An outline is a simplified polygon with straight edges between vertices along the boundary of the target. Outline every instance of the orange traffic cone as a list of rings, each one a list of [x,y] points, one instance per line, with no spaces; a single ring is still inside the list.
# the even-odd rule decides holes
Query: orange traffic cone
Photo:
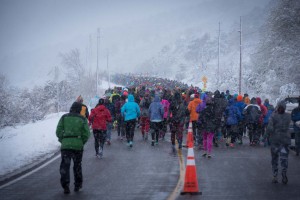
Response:
[[[188,147],[189,148],[192,144],[193,146],[193,137],[192,126],[192,122],[191,121],[189,122],[188,131],[186,143],[186,147]]]
[[[195,160],[194,156],[193,143],[193,135],[191,126],[191,122],[190,122],[188,134],[187,139],[188,153],[187,158],[187,162],[185,174],[185,179],[183,192],[180,193],[183,195],[188,193],[193,194],[202,194],[202,192],[199,192],[198,186],[198,182],[196,170]]]
[[[188,148],[188,153],[186,169],[185,175],[184,188],[182,193],[181,191],[181,195],[188,194],[186,193],[193,194],[202,194],[202,192],[199,192],[198,185],[198,181],[197,176],[195,162],[193,146]]]

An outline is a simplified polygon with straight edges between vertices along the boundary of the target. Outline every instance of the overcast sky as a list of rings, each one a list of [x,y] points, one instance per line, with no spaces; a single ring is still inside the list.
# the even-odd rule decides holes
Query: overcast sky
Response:
[[[14,82],[32,79],[32,75],[40,77],[47,74],[51,68],[60,64],[57,56],[60,52],[65,53],[75,48],[81,49],[84,54],[89,42],[89,35],[93,36],[94,53],[93,57],[95,57],[96,28],[101,28],[102,37],[101,43],[102,53],[108,49],[112,52],[110,61],[111,65],[115,65],[124,68],[119,63],[127,67],[137,64],[150,57],[161,48],[164,43],[172,43],[178,36],[177,32],[183,31],[187,28],[199,25],[201,20],[203,30],[216,32],[218,21],[222,20],[223,29],[227,21],[228,26],[244,14],[255,7],[264,5],[269,0],[152,0],[0,0],[0,73],[2,73]],[[208,30],[209,26],[213,27],[212,31]],[[104,66],[105,61],[99,62]],[[224,5],[228,7],[223,9]]]
[[[134,20],[136,20],[177,8],[184,5],[195,4],[196,0],[183,1],[181,0],[152,0],[148,1],[134,0],[46,0],[0,0],[0,22],[1,30],[0,45],[2,55],[13,52],[26,50],[45,45],[56,43],[84,34],[88,34],[95,31],[97,27],[104,28],[118,26]]]

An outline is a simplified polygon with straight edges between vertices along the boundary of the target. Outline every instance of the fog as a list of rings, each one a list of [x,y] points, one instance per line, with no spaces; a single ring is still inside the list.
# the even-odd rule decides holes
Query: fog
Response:
[[[131,0],[89,0],[85,1],[73,0],[51,0],[47,1],[31,0],[0,0],[0,73],[5,75],[12,84],[18,86],[27,86],[41,83],[47,79],[51,79],[48,74],[54,66],[61,66],[60,53],[66,53],[75,48],[80,49],[83,63],[88,71],[96,71],[97,29],[100,28],[99,61],[100,68],[107,68],[106,58],[109,51],[109,66],[112,72],[131,72],[146,60],[156,55],[164,45],[173,43],[179,38],[191,34],[200,35],[205,33],[216,34],[218,27],[218,22],[222,23],[222,30],[230,28],[234,22],[238,22],[239,18],[257,7],[264,7],[270,0],[191,0],[187,1],[179,0],[153,0],[149,1]]]

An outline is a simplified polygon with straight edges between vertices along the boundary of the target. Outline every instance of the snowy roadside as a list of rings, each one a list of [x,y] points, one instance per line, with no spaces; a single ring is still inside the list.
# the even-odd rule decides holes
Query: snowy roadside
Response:
[[[59,150],[60,144],[58,141],[55,133],[57,124],[60,118],[64,113],[55,113],[47,116],[44,120],[31,123],[25,125],[21,125],[14,127],[8,127],[0,130],[0,158],[1,162],[0,169],[0,176],[3,176],[21,168],[31,164],[39,159],[43,159],[46,157],[50,157],[56,153]]]

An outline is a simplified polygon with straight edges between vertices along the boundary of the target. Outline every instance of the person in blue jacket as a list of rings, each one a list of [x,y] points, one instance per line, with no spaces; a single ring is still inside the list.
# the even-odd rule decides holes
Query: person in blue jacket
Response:
[[[300,99],[299,97],[298,107],[294,108],[291,113],[291,118],[294,123],[294,127],[292,128],[294,128],[295,136],[295,144],[296,156],[299,156],[300,146]]]
[[[226,108],[224,113],[225,115],[227,131],[228,133],[226,145],[232,147],[234,147],[234,144],[236,140],[238,133],[238,123],[241,118],[241,114],[239,110],[234,104],[234,100],[233,98],[229,100],[227,108]],[[229,141],[229,137],[230,139],[230,144]]]
[[[273,105],[269,103],[269,99],[265,99],[264,104],[264,105],[267,109],[267,113],[263,119],[263,135],[265,135],[267,126],[269,122],[269,118],[270,118],[275,109]],[[270,146],[270,143],[269,138],[266,138],[264,139],[263,140],[265,148],[266,146]]]
[[[161,102],[159,95],[155,95],[153,102],[150,104],[149,111],[150,125],[152,140],[151,145],[154,146],[154,141],[155,139],[155,144],[158,145],[158,141],[159,133],[162,128],[162,124],[164,112],[164,108]]]
[[[134,96],[130,94],[128,96],[128,102],[125,103],[121,108],[121,114],[124,118],[124,120],[126,128],[126,134],[127,142],[129,147],[132,147],[133,145],[134,132],[137,119],[140,115],[141,112],[140,111],[139,105],[134,101]]]

